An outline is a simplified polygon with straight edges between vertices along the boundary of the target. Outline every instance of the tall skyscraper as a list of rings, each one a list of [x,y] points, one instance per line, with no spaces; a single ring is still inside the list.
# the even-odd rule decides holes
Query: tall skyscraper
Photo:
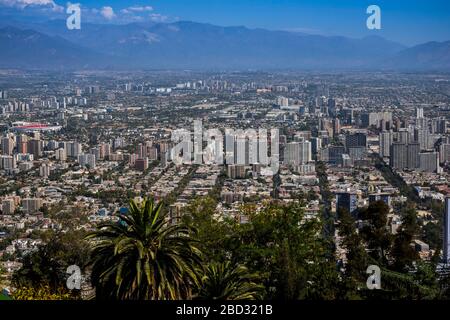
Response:
[[[27,144],[28,140],[28,136],[24,135],[18,135],[17,138],[17,152],[20,153],[27,153],[28,151]]]
[[[2,147],[2,151],[3,155],[11,155],[13,154],[14,144],[14,139],[10,136],[9,135],[1,139]]]
[[[439,148],[440,163],[443,163],[450,162],[450,144],[441,144]]]
[[[328,100],[328,112],[331,117],[335,117],[336,115],[336,101],[334,99],[330,98]]]
[[[379,152],[381,157],[390,157],[390,147],[392,143],[392,133],[390,132],[381,132],[379,136],[380,146],[380,152]]]
[[[410,142],[410,134],[408,130],[405,128],[400,128],[402,129],[395,133],[395,136],[393,140],[395,140],[395,142],[401,143],[405,143],[405,144]],[[412,140],[411,140],[412,143],[414,141]]]
[[[29,153],[33,154],[34,158],[35,159],[39,159],[42,155],[42,141],[41,141],[37,139],[33,139],[28,141],[27,148]]]
[[[424,112],[423,108],[419,107],[417,107],[416,110],[416,118],[419,119],[424,118]]]
[[[431,131],[432,133],[436,133],[445,134],[447,130],[447,122],[445,117],[441,117],[433,119],[432,118],[431,125]]]
[[[308,140],[303,142],[293,142],[286,144],[285,148],[284,157],[284,163],[288,165],[298,165],[307,163],[312,160],[311,153],[311,144]]]
[[[282,97],[278,97],[277,100],[277,105],[279,105],[281,107],[285,107],[289,106],[289,102],[288,98]]]
[[[96,160],[95,155],[91,154],[79,154],[78,157],[78,161],[80,165],[80,166],[84,167],[85,166],[89,166],[90,169],[95,169],[96,165]]]
[[[407,168],[411,170],[413,170],[420,167],[420,159],[419,155],[420,151],[420,147],[419,143],[411,143],[407,145],[407,153],[408,151],[407,158]]]
[[[366,134],[359,132],[357,133],[346,135],[345,140],[346,146],[347,148],[354,147],[366,147],[367,145],[367,138]]]
[[[429,131],[428,128],[416,128],[414,131],[414,141],[418,143],[419,143],[421,151],[422,150],[424,150],[428,148]]]
[[[449,264],[450,264],[450,197],[447,197],[445,200],[444,222],[443,239],[444,240],[443,247],[443,253],[444,263]]]
[[[317,154],[322,147],[322,139],[318,137],[312,137],[311,140],[312,153],[315,155],[317,155]]]
[[[392,112],[372,112],[368,113],[365,113],[361,115],[361,123],[363,127],[367,127],[374,126],[378,128],[381,126],[381,121],[392,123]]]
[[[407,168],[407,162],[408,164],[407,157],[407,152],[408,150],[407,145],[408,144],[395,142],[391,145],[390,154],[390,166],[393,168],[400,170]]]
[[[440,167],[439,166],[439,153],[437,152],[421,152],[419,155],[419,159],[420,165],[419,170],[425,172],[439,172]]]

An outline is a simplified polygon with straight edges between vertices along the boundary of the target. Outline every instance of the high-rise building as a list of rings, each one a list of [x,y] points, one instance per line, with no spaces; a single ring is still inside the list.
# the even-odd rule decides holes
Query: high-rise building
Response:
[[[428,148],[429,132],[428,128],[415,128],[414,133],[414,141],[418,143],[419,143],[421,151],[422,150],[424,150]]]
[[[443,163],[450,162],[450,144],[445,143],[440,145],[439,150],[440,163]]]
[[[333,134],[334,136],[338,136],[340,134],[341,128],[340,122],[339,118],[334,118],[333,121]]]
[[[289,106],[289,99],[285,97],[278,97],[277,100],[277,105],[281,107],[285,107]]]
[[[80,166],[84,167],[85,166],[89,166],[90,169],[95,169],[96,165],[96,160],[95,155],[91,154],[82,154],[78,155],[78,161],[80,165]]]
[[[352,125],[354,122],[354,113],[353,109],[341,109],[340,112],[340,116],[342,121],[344,125]]]
[[[67,154],[65,149],[63,148],[59,148],[61,149],[56,150],[55,155],[56,160],[58,160],[62,162],[63,162],[67,160]]]
[[[402,143],[406,144],[413,141],[414,140],[410,139],[410,132],[405,128],[401,128],[399,131],[395,132],[393,140],[395,142]]]
[[[420,151],[420,147],[418,143],[410,143],[410,144],[394,142],[391,146],[390,153],[390,166],[398,170],[403,170],[407,169],[412,170],[419,168],[420,164],[420,160],[419,155]]]
[[[416,119],[419,119],[424,118],[424,112],[423,108],[419,107],[417,107],[416,110]]]
[[[439,166],[439,153],[437,152],[421,152],[419,155],[419,159],[420,165],[419,170],[425,172],[439,172],[440,167]]]
[[[229,178],[234,179],[245,178],[245,173],[246,173],[244,165],[228,165],[227,169],[228,177],[231,177]]]
[[[349,147],[347,151],[349,156],[350,157],[352,161],[358,160],[362,160],[366,158],[367,154],[367,148],[365,147],[359,146],[361,147]]]
[[[407,162],[408,156],[408,151],[407,144],[394,142],[391,146],[390,153],[390,166],[395,169],[400,170],[407,168],[408,160]]]
[[[361,123],[363,127],[367,127],[374,126],[378,128],[381,126],[381,121],[392,123],[392,112],[372,112],[368,113],[362,114],[361,119]]]
[[[442,117],[438,118],[432,119],[431,124],[431,132],[434,133],[445,134],[447,130],[447,122],[445,117]]]
[[[147,152],[149,160],[153,161],[158,159],[158,149],[154,147],[149,147],[151,148],[148,148]]]
[[[391,204],[391,195],[388,193],[377,193],[373,194],[370,194],[369,197],[369,203],[377,202],[378,201],[382,201],[386,203],[389,207]]]
[[[339,211],[339,209],[343,209],[347,210],[350,214],[354,215],[357,209],[357,207],[358,197],[356,193],[348,192],[342,192],[336,194],[336,210]]]
[[[29,140],[27,144],[27,148],[29,153],[33,154],[35,160],[39,159],[42,155],[42,141],[38,139],[31,139],[33,140]]]
[[[411,143],[407,145],[407,153],[408,151],[407,158],[407,168],[411,170],[413,170],[419,168],[420,164],[420,160],[419,155],[420,151],[420,147],[419,143]]]
[[[447,197],[445,200],[444,223],[443,224],[444,229],[443,232],[443,255],[444,263],[446,264],[450,264],[450,197]]]
[[[77,158],[82,152],[82,146],[80,143],[76,142],[67,142],[66,145],[66,149],[67,155],[68,157]]]
[[[139,143],[137,147],[136,153],[138,154],[139,159],[143,159],[146,155],[146,147],[141,143]]]
[[[15,202],[14,199],[6,199],[2,201],[2,213],[5,215],[9,215],[13,214],[16,208]]]
[[[43,200],[39,198],[26,198],[22,200],[22,205],[24,212],[29,214],[37,212],[41,208],[43,204]]]
[[[99,147],[100,154],[100,159],[108,159],[111,153],[111,145],[108,143],[102,143]]]
[[[346,150],[349,154],[351,149],[352,150],[352,154],[356,155],[357,154],[365,154],[365,150],[367,146],[367,138],[366,134],[360,132],[352,134],[349,134],[345,136],[345,140]],[[356,157],[351,157],[354,158]]]
[[[42,164],[40,168],[39,169],[39,175],[44,178],[48,178],[51,172],[51,166],[48,164]]]
[[[293,142],[286,144],[284,152],[284,163],[287,165],[294,165],[296,166],[302,164],[306,164],[312,160],[311,153],[311,144],[308,140],[303,142]]]
[[[13,154],[14,146],[14,139],[9,135],[1,139],[2,147],[2,151],[3,155],[11,155]]]
[[[97,162],[98,161],[99,161],[101,157],[100,154],[100,149],[102,148],[97,147],[93,147],[92,149],[91,147],[89,153],[95,156]]]
[[[343,146],[329,146],[329,147],[322,149],[320,153],[320,159],[321,161],[326,162],[332,165],[341,165],[343,160],[342,155],[345,154],[345,147]]]
[[[16,141],[17,139],[17,152],[23,154],[28,153],[27,142],[28,144],[28,136],[24,135],[18,135]]]
[[[146,156],[145,158],[141,158],[136,160],[135,163],[135,168],[140,171],[144,171],[148,169],[148,159]]]
[[[336,103],[335,99],[329,98],[328,101],[328,113],[331,117],[335,117],[336,115]]]
[[[0,168],[4,169],[5,170],[12,170],[16,168],[16,159],[14,156],[2,155],[0,157]]]
[[[365,133],[361,132],[356,132],[358,133],[349,134],[345,136],[346,147],[366,147],[367,145],[367,136]]]
[[[393,137],[391,132],[384,131],[386,132],[381,132],[379,135],[380,152],[379,152],[381,157],[390,157],[390,148],[393,141],[392,140]]]
[[[312,154],[317,155],[317,154],[322,147],[322,139],[318,137],[313,137],[312,136],[311,141]]]

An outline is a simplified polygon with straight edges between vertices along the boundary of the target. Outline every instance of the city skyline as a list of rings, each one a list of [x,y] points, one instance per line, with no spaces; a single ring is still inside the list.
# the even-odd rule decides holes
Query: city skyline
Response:
[[[279,317],[282,312],[303,310],[304,305],[336,311],[337,302],[346,301],[448,301],[450,297],[450,35],[449,2],[440,1],[292,1],[205,1],[157,0],[153,2],[106,0],[64,4],[61,0],[0,0],[0,301],[0,311],[5,300],[70,300],[69,304],[98,306],[98,301],[114,301],[120,309],[124,300],[146,301],[178,318],[189,316],[204,318],[216,315]],[[334,301],[330,309],[310,301]]]

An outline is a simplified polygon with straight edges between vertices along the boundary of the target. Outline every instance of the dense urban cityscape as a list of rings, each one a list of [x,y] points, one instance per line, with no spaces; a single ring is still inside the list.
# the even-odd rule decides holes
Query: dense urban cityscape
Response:
[[[58,0],[0,0],[0,311],[16,320],[25,312],[35,316],[87,316],[96,308],[102,318],[156,317],[184,319],[241,317],[288,319],[328,313],[332,316],[383,317],[394,314],[384,306],[392,305],[401,318],[421,313],[427,318],[450,301],[450,2],[445,0],[420,1],[368,0],[279,0],[275,1],[173,0],[80,0],[75,3]]]
[[[231,72],[217,73],[184,71],[124,72],[83,71],[67,73],[3,71],[0,77],[1,158],[0,197],[1,204],[0,227],[0,285],[6,295],[23,294],[21,286],[47,284],[54,290],[56,281],[60,295],[79,299],[95,295],[94,285],[85,279],[93,269],[82,265],[86,255],[83,237],[102,223],[118,223],[129,210],[130,199],[138,205],[148,198],[162,204],[167,224],[177,225],[188,218],[197,217],[200,243],[227,248],[226,239],[217,239],[225,229],[248,225],[258,226],[254,214],[275,206],[301,212],[300,224],[307,225],[311,220],[320,222],[318,238],[330,242],[322,247],[330,256],[316,266],[336,272],[337,280],[321,279],[310,285],[320,299],[339,299],[345,297],[331,292],[328,296],[316,287],[325,286],[332,292],[347,277],[365,285],[368,265],[380,265],[383,274],[382,291],[398,298],[449,298],[450,224],[450,76],[446,74],[385,73]],[[173,133],[181,129],[192,130],[199,119],[204,129],[217,129],[226,137],[222,146],[227,152],[223,163],[189,162],[186,151],[192,144],[181,145],[173,139]],[[256,261],[268,258],[262,253],[250,252],[251,240],[242,239],[241,249],[232,248],[232,259],[246,264],[252,272],[260,271],[261,280],[254,280],[266,287],[263,297],[314,298],[297,288],[279,289],[280,284],[264,282],[264,268]],[[279,165],[273,175],[262,174],[267,164],[261,164],[261,152],[252,156],[253,137],[248,130],[278,129]],[[64,290],[66,267],[76,264],[83,268],[83,287],[74,294]],[[352,294],[370,298],[373,292],[354,286]],[[39,269],[58,273],[57,280],[38,273]],[[248,133],[232,136],[224,132],[228,128]],[[275,141],[265,136],[265,153]],[[280,290],[271,293],[272,285]],[[181,156],[187,163],[177,161]],[[249,260],[240,256],[250,254]],[[214,257],[223,253],[211,252]]]

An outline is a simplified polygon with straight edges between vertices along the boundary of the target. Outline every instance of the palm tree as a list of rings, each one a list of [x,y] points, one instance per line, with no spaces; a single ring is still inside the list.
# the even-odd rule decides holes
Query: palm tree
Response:
[[[249,273],[246,267],[239,265],[233,265],[229,262],[224,263],[210,263],[205,269],[205,273],[202,279],[201,288],[197,296],[198,299],[211,300],[239,300],[256,299],[260,298],[263,291],[263,286],[257,284],[253,281],[257,278],[255,275]]]
[[[191,298],[191,287],[199,285],[199,278],[197,270],[201,269],[201,261],[200,252],[195,245],[195,241],[191,237],[192,230],[188,227],[183,225],[170,225],[162,212],[162,202],[156,205],[153,200],[145,199],[139,207],[134,201],[130,201],[130,209],[128,214],[120,215],[120,223],[107,223],[99,225],[97,229],[86,237],[91,240],[93,246],[91,254],[90,264],[92,268],[91,279],[96,288],[96,296],[100,299],[133,299],[140,300],[167,299],[174,300]]]

